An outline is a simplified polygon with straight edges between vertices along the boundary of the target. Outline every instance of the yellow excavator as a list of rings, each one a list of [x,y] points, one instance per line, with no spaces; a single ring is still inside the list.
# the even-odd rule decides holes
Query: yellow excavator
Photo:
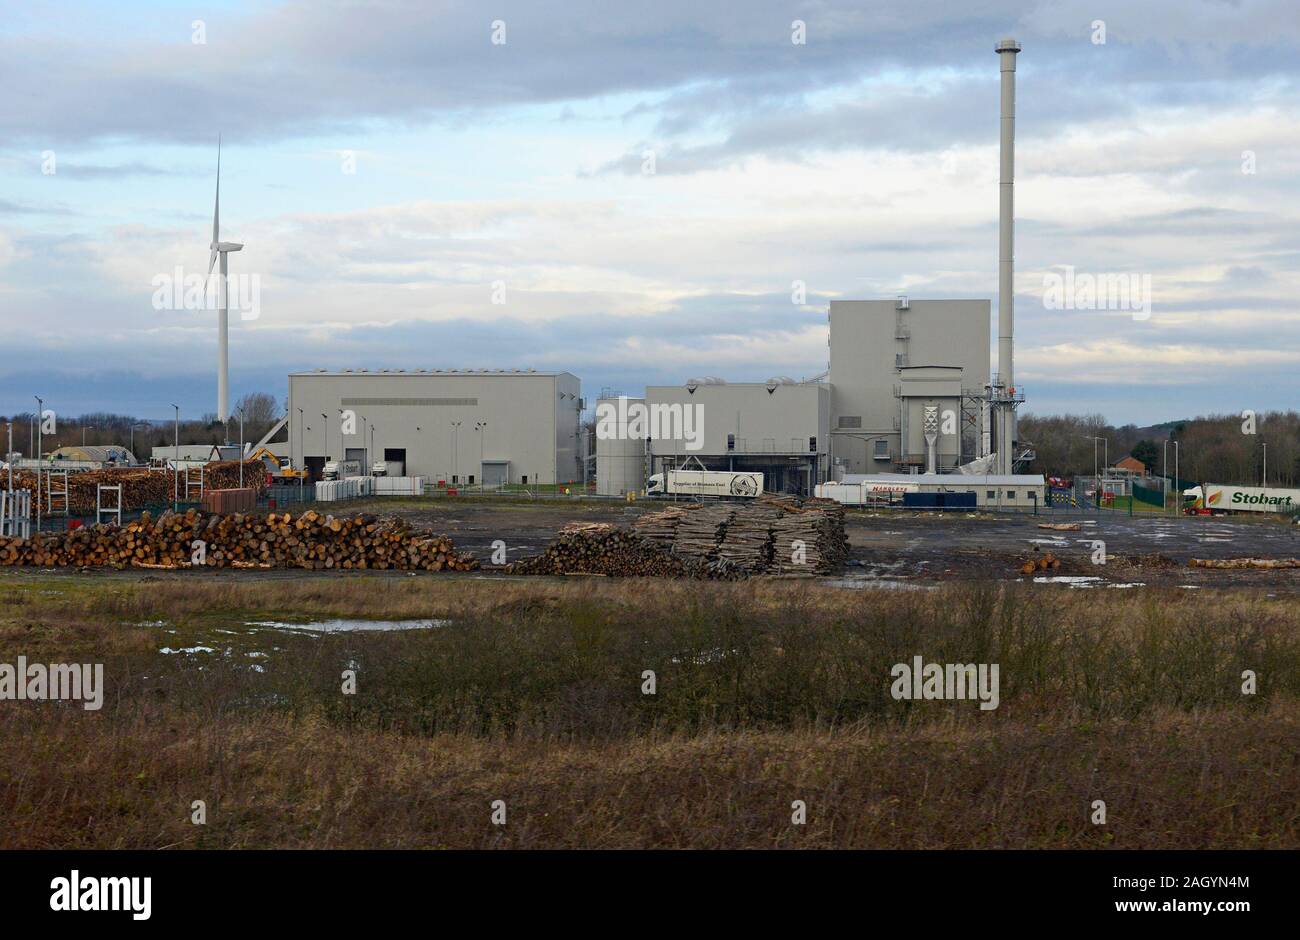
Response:
[[[251,454],[249,460],[261,460],[266,467],[268,475],[274,480],[289,481],[305,480],[308,475],[306,470],[301,468],[293,468],[290,457],[279,457],[265,447],[260,447]]]

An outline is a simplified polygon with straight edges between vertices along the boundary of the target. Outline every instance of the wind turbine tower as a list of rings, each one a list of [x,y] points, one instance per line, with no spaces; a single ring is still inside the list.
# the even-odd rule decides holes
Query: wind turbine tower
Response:
[[[220,261],[218,288],[219,311],[218,332],[217,418],[225,425],[229,417],[228,384],[228,299],[227,292],[228,270],[227,253],[241,251],[243,243],[221,242],[219,236],[220,174],[221,146],[219,137],[216,189],[210,260],[205,287],[206,295],[207,280],[210,280],[213,268],[219,257]]]

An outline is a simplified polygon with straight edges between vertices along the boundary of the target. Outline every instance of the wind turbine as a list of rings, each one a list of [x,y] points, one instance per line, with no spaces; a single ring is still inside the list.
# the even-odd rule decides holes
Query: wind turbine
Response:
[[[217,417],[224,425],[229,417],[228,400],[228,299],[227,295],[228,253],[241,251],[243,243],[221,242],[219,237],[220,164],[221,144],[219,136],[216,192],[209,268],[205,279],[204,294],[219,255],[220,261],[218,292],[220,305],[218,331],[218,368]]]

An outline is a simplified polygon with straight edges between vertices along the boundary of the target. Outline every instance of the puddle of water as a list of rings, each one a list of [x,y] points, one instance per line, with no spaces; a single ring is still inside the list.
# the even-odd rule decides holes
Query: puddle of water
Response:
[[[169,647],[160,648],[159,652],[163,654],[179,654],[184,653],[188,654],[199,653],[216,653],[214,648],[202,646],[195,646],[189,647],[173,649]]]
[[[378,620],[344,619],[327,620],[303,623],[271,621],[259,621],[245,622],[245,626],[250,626],[295,631],[322,633],[333,632],[366,631],[382,631],[428,629],[448,626],[452,621],[444,619]]]
[[[1079,576],[1059,575],[1057,576],[1038,576],[1033,579],[1034,583],[1048,584],[1049,583],[1066,584],[1072,587],[1089,588],[1104,580],[1097,576]]]
[[[850,578],[828,579],[822,582],[828,586],[850,589],[914,590],[935,590],[934,586],[918,584],[901,580],[872,577],[848,577]]]

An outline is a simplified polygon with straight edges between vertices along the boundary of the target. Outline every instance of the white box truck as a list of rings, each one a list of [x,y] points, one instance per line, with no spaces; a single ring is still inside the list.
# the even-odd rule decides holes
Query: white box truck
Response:
[[[764,475],[758,472],[669,470],[665,473],[651,475],[648,481],[647,495],[676,495],[722,497],[755,497],[763,493]]]
[[[1257,512],[1289,513],[1300,510],[1300,490],[1292,489],[1224,486],[1215,484],[1205,484],[1183,490],[1184,508],[1190,512],[1244,511]]]
[[[344,460],[342,461],[330,461],[325,464],[323,470],[323,479],[327,481],[339,480],[363,476],[361,462],[354,460]]]

